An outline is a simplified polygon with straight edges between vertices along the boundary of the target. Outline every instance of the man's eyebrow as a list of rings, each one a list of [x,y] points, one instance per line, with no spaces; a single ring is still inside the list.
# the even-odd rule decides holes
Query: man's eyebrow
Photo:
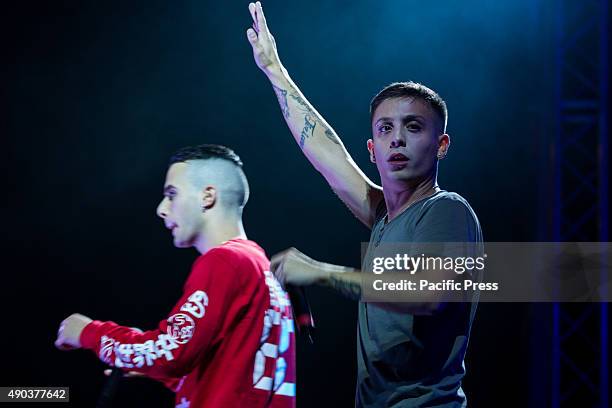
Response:
[[[414,114],[410,114],[403,117],[402,120],[405,121],[418,119],[419,120],[424,121],[427,119],[421,115]],[[376,125],[380,122],[393,122],[393,118],[387,117],[383,117],[378,119],[375,123]]]
[[[404,116],[403,120],[405,121],[417,119],[425,122],[426,118],[420,115],[412,114],[411,114],[409,115]]]
[[[380,122],[392,122],[393,120],[392,118],[388,117],[383,117],[381,118],[380,118],[374,123],[377,124]]]
[[[165,186],[165,187],[163,191],[164,193],[165,194],[171,191],[171,190],[175,190],[176,188],[176,187],[172,185],[169,185]]]

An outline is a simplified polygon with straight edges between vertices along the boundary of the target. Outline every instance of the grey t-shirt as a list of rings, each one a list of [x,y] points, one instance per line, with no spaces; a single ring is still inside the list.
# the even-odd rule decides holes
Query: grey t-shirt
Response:
[[[395,408],[416,407],[464,407],[468,404],[460,384],[465,373],[464,356],[467,348],[469,335],[477,304],[477,293],[468,303],[448,303],[432,315],[417,315],[385,309],[374,303],[359,302],[358,333],[358,374],[356,396],[356,406],[366,408],[391,407]],[[442,190],[431,196],[413,204],[387,224],[384,200],[379,208],[363,264],[368,265],[373,251],[382,243],[449,242],[471,242],[482,243],[482,232],[476,215],[465,199],[458,194]]]

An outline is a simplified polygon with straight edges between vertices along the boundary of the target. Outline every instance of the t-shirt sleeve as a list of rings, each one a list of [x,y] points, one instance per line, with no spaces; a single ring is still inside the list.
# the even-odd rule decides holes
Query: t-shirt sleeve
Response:
[[[452,198],[438,199],[428,208],[424,212],[416,224],[412,249],[415,254],[446,257],[476,257],[482,255],[482,237],[478,221],[470,207],[464,201]]]
[[[224,320],[233,318],[229,312],[231,303],[238,295],[237,273],[227,260],[227,255],[217,250],[212,250],[197,260],[184,287],[184,292],[166,319],[161,320],[156,329],[143,332],[111,322],[94,321],[85,328],[81,335],[82,346],[95,352],[104,363],[127,370],[140,372],[161,381],[171,388],[176,379],[190,372],[201,358],[223,335]]]
[[[469,206],[462,200],[450,197],[437,200],[428,208],[423,213],[416,225],[414,242],[412,249],[414,255],[420,255],[438,257],[445,259],[454,258],[456,262],[461,262],[461,272],[449,272],[448,278],[457,279],[470,279],[479,281],[483,280],[481,270],[466,267],[472,263],[468,259],[480,257],[483,253],[482,236],[477,218]],[[467,292],[462,292],[462,296],[467,296]]]
[[[448,198],[438,200],[431,205],[423,214],[417,223],[414,238],[414,242],[477,242],[480,240],[478,223],[469,207],[462,201],[455,199]]]

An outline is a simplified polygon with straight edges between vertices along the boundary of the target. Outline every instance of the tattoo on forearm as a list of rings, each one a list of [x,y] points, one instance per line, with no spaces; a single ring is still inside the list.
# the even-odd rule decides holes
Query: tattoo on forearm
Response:
[[[299,146],[303,149],[306,139],[314,134],[314,130],[316,126],[316,121],[311,122],[312,118],[308,115],[306,115],[304,119],[304,126],[301,132]]]
[[[295,93],[292,93],[288,95],[293,99],[299,104],[301,108],[299,109],[306,113],[313,114],[315,114],[314,113],[303,98],[299,95]]]
[[[361,285],[359,282],[355,282],[345,278],[342,273],[331,273],[329,279],[329,285],[340,292],[345,296],[350,298],[354,300],[360,300],[361,294]]]
[[[290,93],[289,95],[298,105],[298,109],[305,114],[305,121],[303,129],[300,136],[300,148],[304,149],[304,145],[308,137],[314,135],[314,127],[318,124],[325,129],[325,134],[328,139],[337,144],[340,144],[339,140],[334,134],[322,121],[318,119],[315,113],[304,99],[298,93]],[[283,96],[286,104],[286,94]],[[288,111],[286,117],[288,117],[289,113]]]
[[[286,118],[290,117],[289,116],[289,110],[287,100],[287,91],[273,85],[273,88],[276,95],[282,111],[283,116]]]
[[[325,133],[326,137],[331,141],[334,143],[339,145],[340,143],[340,142],[337,136],[328,128],[326,128]]]

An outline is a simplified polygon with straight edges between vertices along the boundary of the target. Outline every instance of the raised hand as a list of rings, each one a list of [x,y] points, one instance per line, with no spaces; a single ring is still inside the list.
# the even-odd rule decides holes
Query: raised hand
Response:
[[[282,65],[279,58],[274,38],[270,32],[262,8],[260,1],[249,4],[248,8],[253,20],[253,26],[247,30],[247,38],[252,47],[255,61],[257,65],[268,77],[278,75],[282,72]]]

